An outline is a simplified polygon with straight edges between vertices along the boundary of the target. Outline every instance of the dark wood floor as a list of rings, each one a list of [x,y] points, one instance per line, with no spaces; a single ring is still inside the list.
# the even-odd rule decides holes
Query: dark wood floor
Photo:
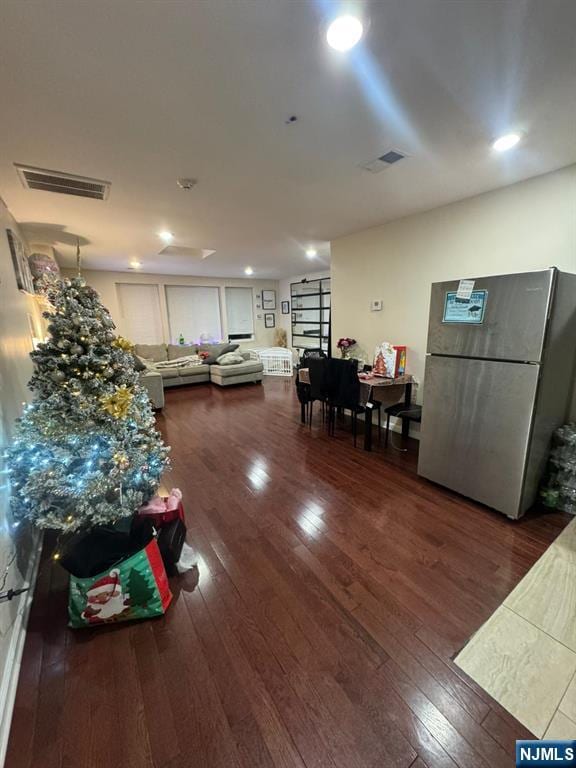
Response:
[[[174,452],[171,484],[184,490],[189,536],[199,555],[199,582],[193,573],[172,582],[176,599],[165,618],[116,628],[73,631],[66,629],[66,577],[57,566],[42,569],[32,610],[7,759],[7,768],[221,768],[385,768],[496,768],[514,766],[514,740],[528,733],[451,663],[451,657],[489,616],[565,525],[569,517],[556,514],[534,516],[515,524],[415,476],[415,450],[366,453],[353,447],[350,433],[340,429],[332,439],[317,425],[311,432],[301,424],[292,381],[268,379],[263,384],[223,389],[205,384],[168,391],[166,409],[158,421]]]

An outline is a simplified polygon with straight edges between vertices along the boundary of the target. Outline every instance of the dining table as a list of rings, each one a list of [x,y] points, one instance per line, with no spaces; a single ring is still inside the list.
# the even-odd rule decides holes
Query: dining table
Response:
[[[409,410],[412,402],[412,387],[414,380],[410,374],[405,374],[393,378],[389,378],[359,373],[360,385],[360,395],[359,402],[364,408],[364,448],[367,452],[372,450],[372,417],[374,403],[385,403],[390,406],[394,400],[395,391],[389,388],[394,387],[403,389],[404,401],[407,410]],[[304,367],[299,369],[298,375],[299,383],[310,385],[309,369]],[[407,438],[409,434],[410,420],[399,415],[402,421],[402,437]],[[301,403],[301,422],[306,424],[306,414],[305,403]],[[398,391],[398,402],[402,399],[402,393]]]

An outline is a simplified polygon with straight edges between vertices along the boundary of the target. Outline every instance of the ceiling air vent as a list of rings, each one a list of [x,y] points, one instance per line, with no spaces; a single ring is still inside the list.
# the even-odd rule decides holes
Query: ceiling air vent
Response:
[[[109,194],[111,183],[109,182],[66,173],[28,166],[14,163],[22,183],[25,188],[89,198],[97,200],[106,200]]]
[[[391,149],[379,157],[372,161],[361,166],[364,169],[374,174],[378,173],[395,164],[407,157],[407,155],[399,150]]]

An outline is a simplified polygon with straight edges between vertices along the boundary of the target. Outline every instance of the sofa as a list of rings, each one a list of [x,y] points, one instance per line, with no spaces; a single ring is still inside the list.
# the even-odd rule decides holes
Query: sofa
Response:
[[[141,374],[141,381],[148,391],[153,404],[161,401],[162,405],[153,405],[158,408],[163,407],[163,398],[158,396],[159,376],[163,388],[211,381],[220,386],[252,382],[257,383],[262,381],[263,364],[259,361],[250,359],[250,353],[238,352],[243,358],[243,362],[230,365],[221,365],[216,360],[222,355],[239,349],[237,344],[222,343],[209,345],[176,345],[170,344],[150,345],[136,344],[134,351],[145,367]],[[159,363],[199,354],[206,355],[206,360],[203,364],[178,367],[173,368],[158,366]]]

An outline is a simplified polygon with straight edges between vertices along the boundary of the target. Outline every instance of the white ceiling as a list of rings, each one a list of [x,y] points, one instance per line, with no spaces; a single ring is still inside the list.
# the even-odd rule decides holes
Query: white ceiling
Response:
[[[303,249],[311,242],[319,245],[322,256],[312,266],[320,269],[329,261],[329,241],[336,236],[524,179],[576,161],[576,2],[570,0],[389,0],[356,5],[370,25],[363,44],[349,54],[334,53],[324,42],[325,20],[344,6],[322,0],[30,0],[3,0],[0,12],[0,53],[3,73],[0,85],[0,193],[17,219],[29,223],[33,241],[52,242],[71,264],[74,236],[83,237],[85,268],[125,270],[131,259],[139,259],[145,272],[242,277],[245,264],[253,265],[256,277],[280,277],[311,269]],[[22,189],[13,165],[14,161],[112,181],[109,201],[100,202]],[[164,227],[176,233],[175,244],[216,250],[205,261],[156,255],[163,245],[155,234]],[[393,146],[408,153],[410,158],[376,176],[358,168]],[[526,132],[521,146],[500,156],[489,149],[492,138],[511,129]],[[175,186],[179,176],[198,177],[198,187],[186,193]],[[284,124],[292,113],[300,118],[293,125]]]

